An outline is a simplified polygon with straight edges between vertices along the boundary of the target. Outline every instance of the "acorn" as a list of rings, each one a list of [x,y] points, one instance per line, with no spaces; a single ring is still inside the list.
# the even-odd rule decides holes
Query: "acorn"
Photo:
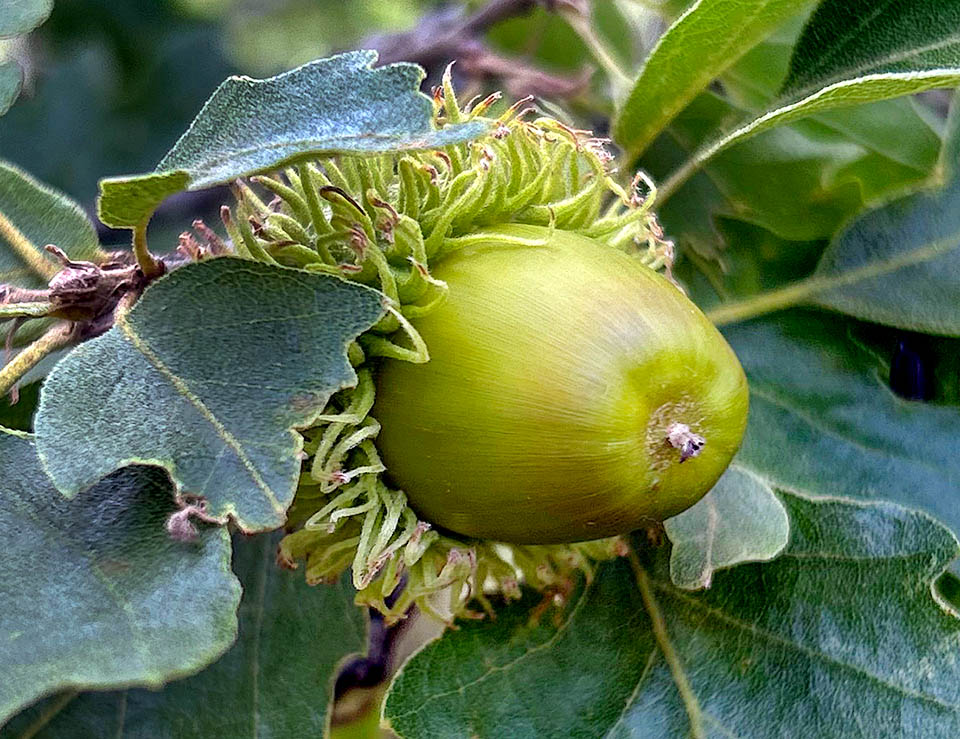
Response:
[[[709,490],[731,459],[743,434],[748,402],[744,374],[727,343],[670,278],[673,249],[653,216],[656,188],[642,172],[625,184],[619,181],[604,140],[537,112],[523,99],[495,119],[483,118],[497,95],[461,110],[447,74],[433,98],[437,126],[470,119],[486,121],[487,135],[442,149],[329,158],[235,184],[236,206],[221,213],[238,255],[328,275],[373,287],[384,295],[385,316],[347,348],[358,383],[335,394],[303,435],[305,460],[278,559],[291,568],[305,560],[308,583],[335,582],[349,567],[359,602],[375,607],[393,621],[414,605],[431,612],[439,592],[451,597],[448,614],[463,614],[474,599],[489,610],[488,591],[518,598],[521,583],[555,595],[569,592],[574,576],[626,551],[621,535],[659,522],[693,504]]]
[[[423,519],[464,536],[528,544],[575,542],[626,533],[666,519],[693,505],[712,487],[735,454],[745,430],[748,402],[747,382],[736,356],[716,328],[674,284],[626,254],[573,233],[513,223],[485,231],[481,239],[440,264],[432,273],[449,287],[447,302],[413,323],[430,351],[430,362],[420,365],[389,359],[378,369],[374,416],[382,426],[377,442],[390,480],[407,494],[411,506]],[[510,246],[518,237],[540,246]]]

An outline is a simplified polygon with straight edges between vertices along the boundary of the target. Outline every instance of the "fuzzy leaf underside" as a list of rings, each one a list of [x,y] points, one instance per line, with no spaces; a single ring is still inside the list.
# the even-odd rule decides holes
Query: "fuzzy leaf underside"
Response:
[[[205,529],[192,543],[174,542],[164,528],[164,520],[175,509],[167,476],[156,468],[128,468],[112,475],[70,502],[64,499],[46,479],[30,438],[0,430],[0,533],[5,551],[0,563],[0,674],[0,724],[21,708],[45,694],[69,688],[107,688],[129,685],[157,686],[201,669],[230,647],[236,633],[235,610],[240,597],[239,586],[229,568],[229,540],[225,529]]]
[[[842,496],[867,500],[886,499],[935,515],[956,532],[960,532],[960,459],[955,451],[960,432],[960,408],[899,399],[880,381],[874,359],[851,340],[849,324],[828,313],[809,310],[795,310],[725,328],[723,332],[743,364],[750,385],[750,420],[737,462],[774,486],[782,486],[814,496]]]
[[[777,556],[787,544],[789,533],[789,522],[785,508],[770,486],[734,462],[708,494],[691,508],[663,523],[672,545],[670,564],[671,581],[680,588],[695,590],[709,586],[716,571],[747,562],[768,561]]]
[[[238,612],[239,632],[237,643],[218,661],[199,674],[167,685],[162,691],[134,690],[83,694],[73,699],[36,735],[38,739],[99,739],[107,734],[118,739],[200,739],[217,736],[290,737],[321,737],[325,733],[336,667],[350,654],[363,651],[366,644],[365,613],[352,604],[354,592],[347,577],[336,584],[310,588],[300,574],[280,570],[275,563],[277,536],[260,536],[250,539],[238,537],[234,544],[234,567],[245,589]],[[14,719],[8,727],[10,739],[20,735],[19,729],[29,725],[49,706],[41,704]]]
[[[633,156],[643,151],[666,126],[672,118],[708,86],[710,82],[732,65],[757,42],[788,18],[799,13],[810,3],[793,0],[699,0],[684,13],[660,38],[648,57],[618,115],[614,126],[616,142]]]
[[[417,89],[425,73],[416,65],[403,63],[372,69],[377,55],[372,51],[355,51],[311,62],[291,71],[263,80],[231,76],[214,92],[187,131],[159,163],[156,173],[101,180],[100,218],[110,226],[131,228],[143,224],[164,197],[184,189],[200,189],[258,173],[270,172],[299,161],[337,153],[370,154],[408,149],[437,148],[475,138],[486,132],[489,125],[481,120],[449,125],[439,129],[434,127],[432,102]]]
[[[789,72],[784,84],[784,94],[789,95],[840,78],[862,77],[869,74],[943,69],[960,65],[960,2],[956,0],[824,0],[810,18],[794,49]]]
[[[41,250],[44,245],[52,243],[64,250],[71,257],[78,260],[90,260],[99,253],[99,242],[94,227],[79,205],[62,193],[39,182],[18,168],[0,160],[0,283],[11,283],[26,287],[42,287],[60,268],[52,256]]]
[[[810,500],[782,492],[794,528],[789,547],[771,563],[745,565],[717,574],[710,590],[694,595],[670,584],[666,553],[655,554],[646,564],[655,603],[696,701],[705,736],[764,737],[793,734],[800,725],[809,736],[953,737],[960,729],[960,620],[939,605],[931,593],[932,581],[960,550],[953,535],[926,515],[892,505]],[[500,610],[496,622],[467,623],[428,646],[405,665],[389,694],[384,713],[399,736],[553,738],[688,736],[689,714],[651,628],[651,621],[630,567],[623,560],[605,565],[590,584],[577,590],[564,610],[531,619],[538,595]]]
[[[168,470],[180,492],[205,498],[210,514],[222,520],[231,515],[245,532],[268,530],[282,525],[299,478],[302,438],[292,430],[309,424],[321,411],[332,393],[357,379],[345,356],[348,343],[378,320],[384,311],[379,292],[331,277],[225,257],[180,267],[151,286],[131,311],[118,319],[112,330],[76,348],[54,368],[44,385],[36,421],[37,445],[44,468],[64,495],[73,496],[117,468],[130,464],[155,464]]]

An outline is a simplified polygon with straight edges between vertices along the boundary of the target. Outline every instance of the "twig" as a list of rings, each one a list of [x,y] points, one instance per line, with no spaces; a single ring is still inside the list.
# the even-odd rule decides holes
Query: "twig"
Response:
[[[53,327],[38,339],[24,349],[0,369],[0,397],[6,395],[27,372],[34,367],[47,356],[69,344],[74,335],[74,326],[69,323],[60,323]]]
[[[412,30],[390,35],[373,36],[363,41],[361,46],[379,51],[379,64],[386,64],[402,61],[416,62],[427,69],[429,78],[436,80],[449,61],[458,60],[457,73],[473,81],[492,76],[501,79],[508,92],[517,97],[529,94],[550,98],[566,98],[578,94],[585,88],[589,78],[588,70],[571,77],[555,75],[515,58],[508,58],[491,51],[482,36],[493,25],[507,19],[527,14],[539,6],[551,11],[569,9],[573,12],[584,12],[585,0],[491,0],[470,15],[460,7],[448,7],[424,16]]]

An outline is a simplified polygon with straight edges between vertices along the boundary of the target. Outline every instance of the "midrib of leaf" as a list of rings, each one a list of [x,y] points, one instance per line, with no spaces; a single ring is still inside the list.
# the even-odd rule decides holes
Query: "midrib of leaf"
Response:
[[[193,393],[185,381],[168,368],[142,337],[138,335],[129,322],[126,315],[118,315],[115,324],[122,332],[124,336],[174,387],[181,396],[190,403],[207,422],[212,426],[219,437],[234,453],[247,471],[256,486],[264,495],[277,513],[283,514],[285,510],[276,495],[262,477],[240,443],[223,425],[203,402],[200,398]]]
[[[542,643],[528,649],[518,656],[502,665],[490,665],[485,672],[473,680],[463,684],[452,690],[432,694],[423,699],[419,706],[412,710],[397,714],[393,714],[391,718],[395,720],[422,713],[426,706],[432,702],[452,695],[463,694],[470,688],[483,683],[495,674],[506,671],[511,669],[532,655],[554,646],[566,632],[587,601],[596,581],[596,578],[585,584],[581,593],[576,602],[570,610],[567,619],[563,621],[552,636]]]
[[[903,696],[918,700],[952,712],[960,712],[960,705],[955,705],[934,697],[908,689],[903,686],[891,683],[859,666],[848,663],[826,654],[789,640],[775,633],[738,619],[721,610],[706,605],[703,601],[680,592],[670,585],[654,580],[652,585],[667,596],[680,601],[690,610],[702,612],[707,616],[723,622],[735,628],[804,656],[813,661],[820,661],[850,672],[874,683],[882,688]]]
[[[934,259],[956,249],[960,243],[960,230],[917,249],[903,253],[894,258],[871,263],[829,276],[814,276],[782,288],[719,306],[707,312],[706,316],[718,326],[730,324],[801,304],[818,293],[854,284],[862,280],[874,278]]]
[[[36,246],[8,219],[4,213],[0,212],[0,237],[6,240],[16,254],[26,265],[29,270],[44,281],[51,279],[59,270],[55,265],[44,257]]]

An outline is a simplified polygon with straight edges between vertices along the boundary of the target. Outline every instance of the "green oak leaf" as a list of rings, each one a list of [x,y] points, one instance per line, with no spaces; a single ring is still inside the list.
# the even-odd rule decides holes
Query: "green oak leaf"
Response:
[[[168,470],[179,493],[205,498],[209,515],[225,521],[230,515],[246,533],[282,526],[299,478],[302,437],[292,429],[311,424],[332,393],[357,381],[345,355],[348,344],[383,315],[383,296],[377,291],[332,277],[225,257],[183,266],[153,284],[129,313],[119,316],[112,330],[76,348],[52,370],[44,385],[35,424],[38,450],[46,470],[62,493],[71,497],[112,471],[129,464],[156,464]]]
[[[716,571],[747,562],[767,561],[776,557],[786,545],[789,537],[789,522],[786,511],[771,487],[763,480],[752,474],[735,461],[709,493],[691,508],[663,523],[672,545],[670,572],[672,582],[681,588],[694,589],[709,587]]]
[[[93,225],[80,206],[61,192],[42,184],[18,168],[0,160],[0,283],[13,283],[23,287],[42,287],[61,268],[54,258],[41,248],[48,243],[54,243],[75,260],[90,260],[96,258],[100,251],[99,242]]]
[[[311,62],[288,72],[263,80],[231,76],[213,93],[187,131],[161,161],[155,173],[102,180],[99,207],[101,219],[110,226],[133,228],[146,222],[162,198],[183,189],[200,189],[255,174],[273,171],[293,163],[335,153],[363,154],[440,147],[477,137],[487,131],[488,123],[478,120],[434,128],[432,102],[417,89],[425,74],[419,66],[403,63],[372,69],[377,56],[374,51],[355,51]]]
[[[664,32],[648,56],[614,123],[614,139],[629,155],[636,156],[644,150],[675,116],[716,78],[751,48],[787,19],[802,12],[811,1],[785,0],[699,0]]]
[[[797,43],[791,60],[789,74],[782,87],[787,96],[832,80],[890,73],[939,70],[960,66],[960,0],[823,0],[812,15]]]
[[[174,509],[168,477],[157,468],[135,467],[115,473],[72,501],[65,500],[48,482],[29,437],[0,430],[0,533],[5,551],[0,564],[0,673],[0,724],[21,708],[47,693],[70,688],[106,688],[131,685],[159,686],[205,667],[228,648],[236,634],[235,610],[241,594],[229,567],[229,539],[224,529],[206,529],[190,544],[173,540],[163,525]]]
[[[58,697],[18,716],[8,726],[11,738],[53,709],[60,709],[36,735],[37,739],[98,739],[107,735],[121,739],[204,739],[208,737],[324,737],[337,668],[349,654],[363,651],[366,645],[366,614],[353,604],[354,592],[347,576],[337,584],[310,588],[301,577],[279,569],[275,563],[277,536],[260,536],[249,539],[235,538],[234,567],[245,589],[239,608],[239,636],[236,644],[218,661],[199,674],[167,685],[162,691],[131,690]]]
[[[827,312],[796,310],[725,328],[723,332],[743,364],[750,386],[750,418],[738,462],[774,486],[782,486],[814,496],[841,496],[864,499],[888,499],[929,512],[960,533],[960,458],[955,452],[960,432],[960,408],[902,400],[881,383],[874,358],[853,340],[849,323]]]
[[[671,584],[666,552],[651,555],[635,575],[625,560],[605,565],[588,585],[579,587],[562,610],[533,618],[537,594],[499,611],[496,620],[461,624],[408,661],[394,682],[385,707],[385,717],[400,737],[500,737],[545,739],[641,736],[647,738],[689,736],[694,722],[706,737],[760,737],[804,735],[820,737],[954,737],[960,729],[960,622],[932,593],[933,581],[960,551],[951,533],[926,515],[888,503],[862,504],[839,500],[812,501],[782,492],[793,526],[790,544],[777,560],[718,572],[710,589],[696,595]],[[650,614],[656,613],[663,632],[658,635]]]

